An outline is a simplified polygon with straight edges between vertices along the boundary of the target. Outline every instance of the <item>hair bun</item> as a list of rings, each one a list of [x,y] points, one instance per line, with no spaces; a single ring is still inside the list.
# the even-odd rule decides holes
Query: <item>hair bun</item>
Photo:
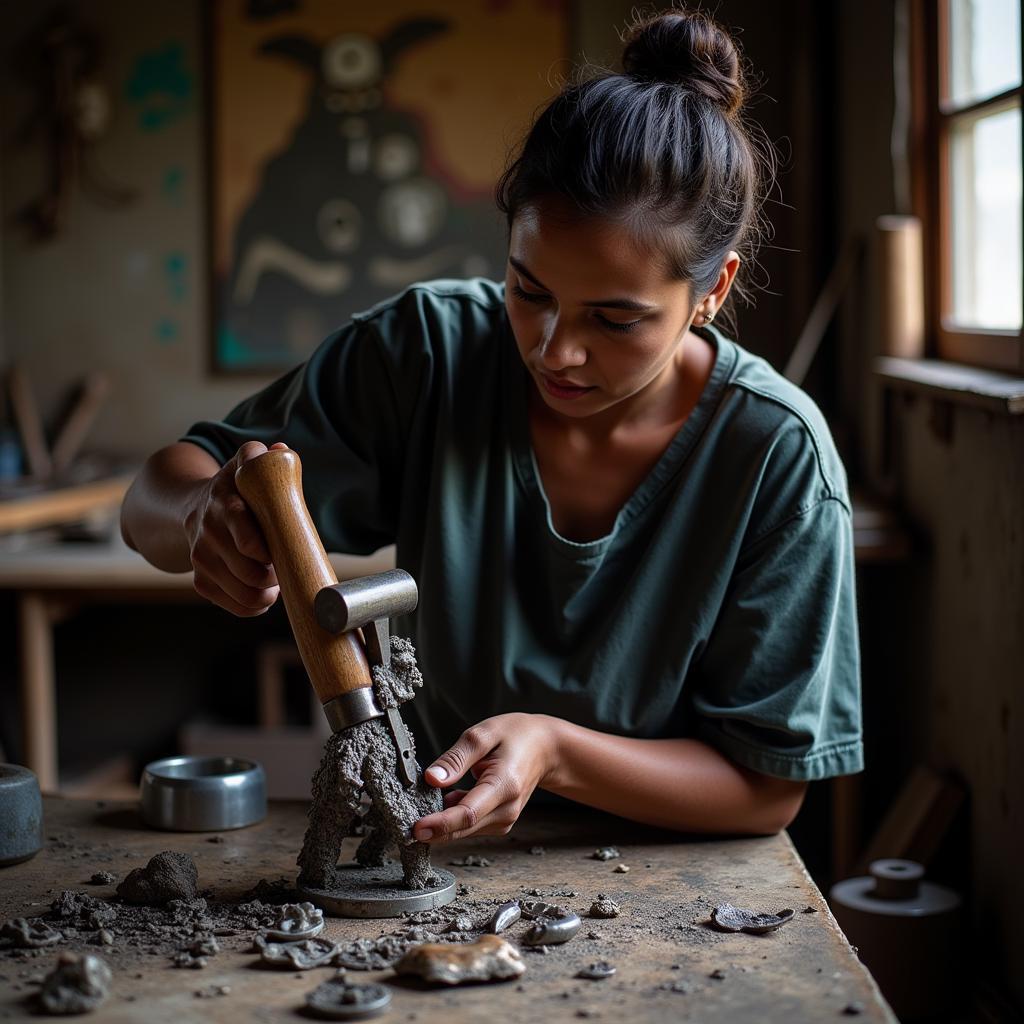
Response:
[[[742,105],[745,92],[738,50],[731,37],[710,18],[699,12],[676,11],[637,21],[628,32],[622,61],[625,74],[642,81],[656,81],[683,86],[701,93],[728,115],[734,114]]]

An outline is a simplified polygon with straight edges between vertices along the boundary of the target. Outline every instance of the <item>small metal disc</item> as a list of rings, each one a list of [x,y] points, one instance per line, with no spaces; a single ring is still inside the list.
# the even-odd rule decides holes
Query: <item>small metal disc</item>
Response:
[[[317,1017],[334,1020],[358,1020],[377,1016],[383,1013],[391,1003],[391,991],[381,984],[351,984],[340,978],[333,978],[319,985],[305,996],[307,1012]]]
[[[456,878],[451,873],[439,868],[432,868],[439,882],[422,890],[411,890],[405,887],[403,870],[400,862],[393,862],[381,867],[364,867],[355,863],[339,864],[336,869],[337,885],[331,889],[320,889],[304,886],[300,883],[297,888],[301,898],[312,902],[326,913],[334,916],[366,919],[399,917],[406,914],[438,908],[454,901],[457,897]]]

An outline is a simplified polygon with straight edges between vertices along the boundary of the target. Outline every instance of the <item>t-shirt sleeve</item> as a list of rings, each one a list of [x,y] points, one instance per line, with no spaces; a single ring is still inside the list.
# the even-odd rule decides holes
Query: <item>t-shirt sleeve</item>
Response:
[[[795,780],[814,780],[863,770],[859,663],[851,517],[844,501],[827,496],[748,544],[740,553],[723,605],[700,658],[691,691],[690,709],[696,719],[696,735],[740,764],[763,774]]]
[[[413,355],[404,359],[395,344],[386,344],[372,323],[354,321],[329,337],[309,360],[236,407],[221,422],[196,422],[181,439],[201,446],[223,465],[246,441],[285,442],[301,458],[304,498],[327,550],[366,555],[396,540],[398,505],[410,411],[416,404],[422,369]]]

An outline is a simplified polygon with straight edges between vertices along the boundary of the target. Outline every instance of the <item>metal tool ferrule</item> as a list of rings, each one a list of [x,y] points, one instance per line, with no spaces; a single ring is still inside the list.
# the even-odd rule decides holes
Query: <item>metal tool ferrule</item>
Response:
[[[340,695],[322,705],[324,713],[333,732],[337,733],[352,726],[375,718],[382,717],[384,713],[377,704],[371,686],[364,686]]]

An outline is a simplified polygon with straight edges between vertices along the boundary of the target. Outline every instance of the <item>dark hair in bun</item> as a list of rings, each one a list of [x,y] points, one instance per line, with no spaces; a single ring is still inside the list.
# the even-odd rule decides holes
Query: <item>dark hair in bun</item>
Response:
[[[652,20],[638,22],[630,30],[622,57],[622,65],[626,74],[640,81],[657,82],[685,87],[703,95],[729,115],[736,113],[743,103],[745,93],[739,55],[731,37],[706,16],[698,12],[664,14]]]
[[[584,216],[614,216],[629,224],[643,241],[656,247],[665,259],[670,274],[691,284],[694,306],[714,287],[728,251],[737,250],[742,262],[732,292],[749,302],[753,299],[745,281],[762,237],[771,233],[760,207],[775,178],[775,154],[771,143],[741,113],[748,94],[741,55],[731,36],[704,13],[678,8],[636,21],[626,32],[622,75],[605,71],[570,82],[539,114],[519,151],[499,181],[495,198],[511,225],[518,211],[549,196],[567,199]],[[724,320],[732,319],[727,302]]]

